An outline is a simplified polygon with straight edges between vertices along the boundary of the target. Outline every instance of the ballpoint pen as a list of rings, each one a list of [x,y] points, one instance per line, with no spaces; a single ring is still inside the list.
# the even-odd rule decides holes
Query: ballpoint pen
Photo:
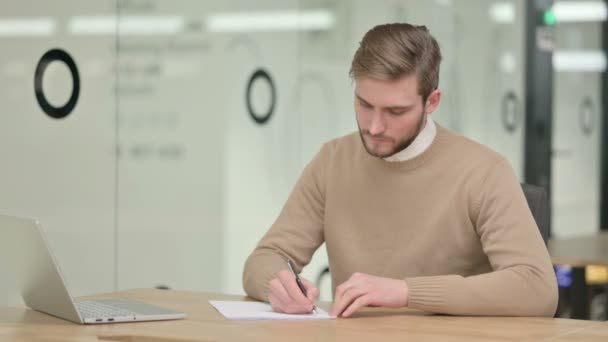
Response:
[[[295,269],[291,260],[287,258],[287,263],[288,267],[293,275],[294,275],[296,282],[299,288],[305,297],[307,296],[307,292],[299,276],[295,270]],[[313,306],[312,312],[313,314],[317,314],[316,308]]]

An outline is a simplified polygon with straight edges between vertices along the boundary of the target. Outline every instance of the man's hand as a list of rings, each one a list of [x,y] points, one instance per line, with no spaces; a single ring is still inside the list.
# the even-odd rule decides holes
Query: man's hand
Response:
[[[310,313],[315,307],[314,301],[319,297],[319,290],[309,281],[303,278],[300,278],[307,292],[307,296],[304,295],[298,286],[292,273],[287,270],[283,270],[278,273],[276,278],[272,279],[269,284],[269,290],[268,299],[271,305],[272,309],[276,312],[292,314]]]
[[[376,306],[392,308],[397,308],[406,306],[408,302],[408,289],[407,284],[404,280],[379,277],[361,273],[354,273],[348,280],[336,288],[335,299],[330,314],[335,317],[341,316],[348,317],[361,308],[367,306]]]

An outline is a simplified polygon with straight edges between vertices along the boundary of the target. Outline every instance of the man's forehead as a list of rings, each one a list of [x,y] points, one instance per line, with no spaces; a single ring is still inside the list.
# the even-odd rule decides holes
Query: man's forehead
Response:
[[[377,81],[361,80],[355,84],[355,97],[371,104],[381,103],[384,106],[408,106],[415,105],[423,97],[417,92],[417,87],[413,86],[408,81],[402,82]]]

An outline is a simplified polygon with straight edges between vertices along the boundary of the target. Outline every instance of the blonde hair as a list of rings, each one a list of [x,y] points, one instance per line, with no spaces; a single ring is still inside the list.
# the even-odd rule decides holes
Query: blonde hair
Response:
[[[349,75],[355,80],[362,77],[368,77],[383,80],[396,80],[406,75],[416,74],[419,86],[419,93],[425,102],[430,94],[438,87],[440,63],[442,57],[438,43],[425,26],[417,26],[405,23],[394,23],[375,26],[365,34],[353,58]]]

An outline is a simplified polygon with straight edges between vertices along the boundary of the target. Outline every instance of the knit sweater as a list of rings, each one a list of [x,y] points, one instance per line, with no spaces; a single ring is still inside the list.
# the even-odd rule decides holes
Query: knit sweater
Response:
[[[547,250],[526,201],[516,175],[506,160],[488,148],[437,125],[437,135],[428,149],[413,159],[397,162],[390,162],[368,155],[357,132],[328,142],[306,167],[277,219],[246,261],[243,276],[243,288],[250,297],[267,302],[269,281],[281,270],[286,268],[285,258],[290,258],[299,270],[308,264],[317,248],[325,241],[334,289],[356,272],[405,280],[409,289],[408,306],[430,312],[460,315],[553,316],[557,305],[557,282]]]

